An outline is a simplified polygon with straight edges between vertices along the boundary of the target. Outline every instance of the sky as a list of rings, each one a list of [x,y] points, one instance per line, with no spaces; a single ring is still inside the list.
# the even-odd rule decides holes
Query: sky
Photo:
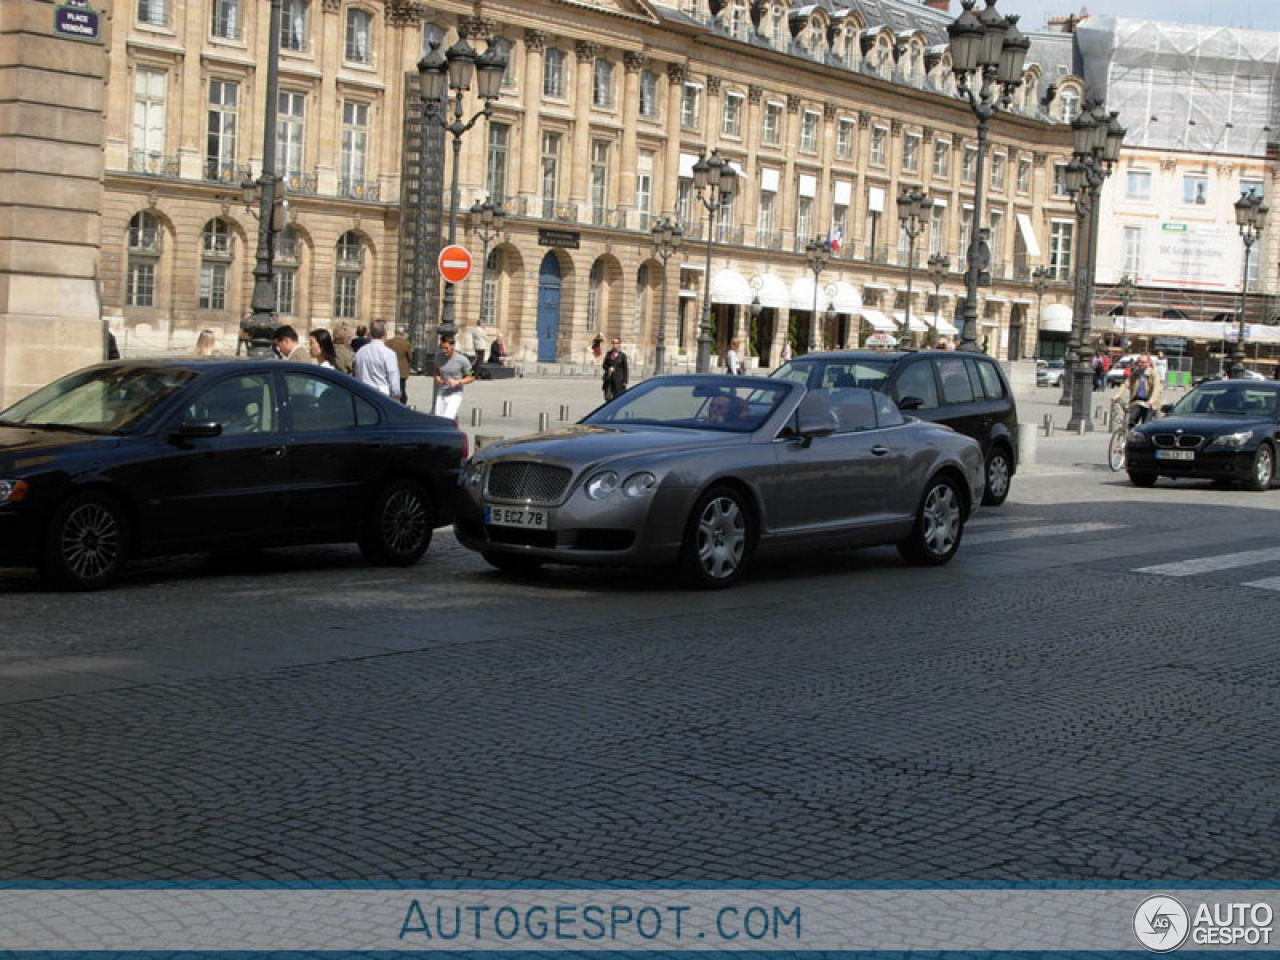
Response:
[[[1002,0],[998,8],[1002,13],[1021,13],[1022,25],[1036,29],[1044,26],[1049,17],[1064,15],[1084,9],[1096,16],[1109,15],[1117,17],[1237,27],[1280,32],[1280,0],[1093,0],[1067,0],[1055,3],[1050,0]]]

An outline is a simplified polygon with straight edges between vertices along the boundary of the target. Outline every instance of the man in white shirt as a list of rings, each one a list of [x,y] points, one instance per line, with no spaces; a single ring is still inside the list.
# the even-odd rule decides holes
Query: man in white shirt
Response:
[[[358,351],[355,356],[354,367],[355,376],[361,381],[377,390],[395,398],[399,398],[400,388],[399,365],[395,354],[385,343],[387,331],[386,324],[381,321],[374,321],[370,328],[371,341]]]

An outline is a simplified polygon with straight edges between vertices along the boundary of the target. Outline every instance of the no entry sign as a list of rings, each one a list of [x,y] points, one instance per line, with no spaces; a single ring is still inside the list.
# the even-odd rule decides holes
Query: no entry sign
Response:
[[[441,251],[438,258],[438,267],[440,274],[444,280],[450,283],[459,283],[468,276],[472,268],[472,256],[463,246],[454,244],[445,246]]]

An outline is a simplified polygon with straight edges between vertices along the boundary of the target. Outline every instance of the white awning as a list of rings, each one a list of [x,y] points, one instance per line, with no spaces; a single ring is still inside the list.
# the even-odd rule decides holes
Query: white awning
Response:
[[[755,291],[763,307],[784,310],[790,308],[790,294],[784,281],[776,275],[771,273],[757,276],[752,283],[759,281],[759,288]]]
[[[834,183],[834,204],[848,206],[851,202],[852,183],[849,181],[836,180]]]
[[[713,303],[719,303],[746,306],[750,304],[753,294],[747,280],[735,270],[720,270],[713,278],[710,287],[710,298]]]
[[[868,289],[889,291],[893,289],[889,284],[879,282],[867,281],[862,284],[864,289]]]
[[[678,168],[678,177],[688,179],[694,178],[693,169],[699,158],[695,155],[682,153],[679,155]]]
[[[858,313],[862,310],[862,299],[856,288],[851,284],[839,280],[835,285],[836,289],[833,305],[837,313],[853,314]]]
[[[1070,333],[1072,328],[1073,314],[1072,308],[1068,305],[1055,303],[1043,307],[1039,328],[1041,332]]]
[[[884,212],[885,192],[883,188],[873,186],[868,188],[868,209],[873,212]]]
[[[790,307],[797,310],[812,311],[814,307],[814,296],[815,290],[813,277],[809,276],[802,276],[793,281],[790,290]],[[819,291],[818,310],[825,310],[825,303],[821,301],[821,291]]]
[[[779,188],[780,171],[772,168],[762,168],[760,173],[761,179],[761,190],[764,192],[777,192]]]
[[[816,196],[817,176],[810,174],[800,174],[798,180],[798,195],[801,197],[812,198]]]
[[[876,331],[887,333],[896,333],[899,327],[882,312],[864,307],[861,311],[862,316]]]
[[[927,333],[929,328],[918,315],[912,314],[910,318],[910,323],[909,328],[910,332]],[[903,326],[907,321],[906,312],[895,312],[894,317],[899,327]]]
[[[925,324],[932,329],[936,325],[937,334],[948,335],[958,335],[959,331],[957,327],[946,318],[938,314],[927,314],[924,318]]]
[[[1031,219],[1027,214],[1020,212],[1016,214],[1020,234],[1023,238],[1027,253],[1030,257],[1041,257],[1041,251],[1035,235]]]

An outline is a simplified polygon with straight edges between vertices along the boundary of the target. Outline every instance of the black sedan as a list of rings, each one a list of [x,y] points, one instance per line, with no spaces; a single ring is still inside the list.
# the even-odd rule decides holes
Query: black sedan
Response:
[[[132,557],[269,546],[355,542],[372,563],[410,566],[428,549],[434,528],[452,522],[453,493],[466,451],[466,437],[451,421],[414,412],[343,374],[317,366],[266,361],[163,360],[109,363],[88,367],[54,382],[0,413],[0,565],[36,566],[47,580],[72,589],[95,589],[112,581]]]
[[[1166,410],[1168,415],[1132,429],[1126,444],[1127,468],[1131,481],[1137,486],[1151,487],[1160,476],[1208,479],[1223,482],[1239,482],[1253,492],[1270,489],[1276,474],[1276,450],[1280,440],[1280,383],[1249,380],[1222,380],[1203,383]]]

